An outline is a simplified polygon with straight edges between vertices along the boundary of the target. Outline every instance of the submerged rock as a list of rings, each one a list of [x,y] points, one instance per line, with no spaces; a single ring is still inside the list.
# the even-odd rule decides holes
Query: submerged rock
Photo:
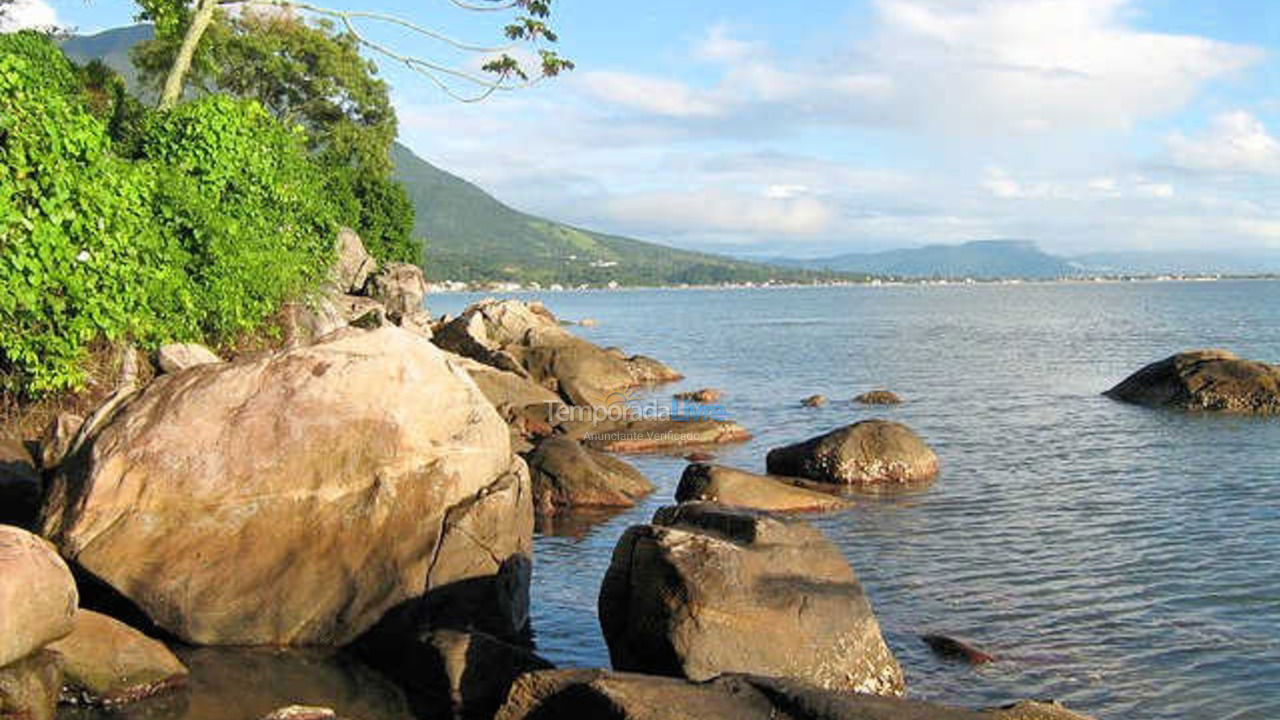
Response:
[[[652,524],[629,527],[617,544],[599,596],[599,616],[614,669],[707,680],[724,673],[741,672],[802,679],[822,687],[894,695],[904,692],[903,673],[881,636],[877,619],[852,569],[838,549],[807,523],[703,503],[689,503],[659,510]]]
[[[1264,415],[1280,414],[1280,366],[1245,360],[1225,350],[1197,350],[1178,354],[1146,366],[1106,392],[1106,396],[1120,401],[1152,407],[1165,407],[1182,410],[1216,411]]]
[[[123,403],[54,476],[43,516],[43,531],[68,557],[134,603],[162,628],[192,643],[247,645],[346,645],[394,608],[432,620],[436,607],[474,611],[473,621],[496,632],[517,632],[527,621],[527,586],[532,520],[526,467],[512,455],[506,426],[466,374],[424,338],[390,326],[371,332],[340,333],[325,342],[240,362],[203,366],[161,377]],[[462,603],[463,591],[480,594]]]
[[[688,465],[683,473],[675,495],[677,502],[706,501],[728,506],[768,511],[817,511],[842,509],[853,506],[850,502],[835,496],[791,484],[784,478],[756,474],[724,466],[698,463]]]
[[[884,420],[865,420],[800,443],[773,449],[767,454],[767,465],[769,473],[840,484],[863,485],[886,483],[913,483],[933,480],[938,472],[938,457],[917,435],[904,425]]]
[[[63,657],[64,683],[63,697],[77,703],[101,705],[115,705],[136,701],[179,686],[186,682],[188,670],[163,644],[112,618],[87,610],[76,612],[73,633],[49,646]]]
[[[671,678],[592,669],[535,671],[519,678],[513,686],[505,704],[497,711],[496,720],[549,720],[553,718],[591,718],[595,720],[825,720],[1089,720],[1055,704],[1027,702],[1005,708],[977,711],[949,707],[935,703],[825,689],[783,678],[730,674],[700,684]]]
[[[673,396],[675,399],[690,402],[706,404],[719,402],[723,397],[723,391],[712,388],[705,388],[697,390],[677,393]]]
[[[824,406],[827,402],[827,398],[823,395],[819,394],[815,394],[805,398],[801,402],[802,405],[806,407],[815,408]]]
[[[0,666],[5,666],[35,653],[50,643],[68,635],[73,629],[73,618],[78,605],[78,594],[75,582],[69,569],[50,543],[18,527],[0,525]]]
[[[887,390],[873,390],[854,397],[854,402],[869,405],[894,405],[901,404],[902,400],[899,396],[892,392]]]
[[[632,507],[636,500],[652,492],[654,487],[642,473],[627,463],[604,453],[586,448],[576,441],[564,437],[556,436],[543,439],[526,458],[530,468],[535,508],[541,513],[548,514],[570,507]]]
[[[948,636],[935,634],[921,635],[921,639],[937,655],[946,659],[961,660],[975,665],[988,663],[996,661],[995,657],[967,643]]]

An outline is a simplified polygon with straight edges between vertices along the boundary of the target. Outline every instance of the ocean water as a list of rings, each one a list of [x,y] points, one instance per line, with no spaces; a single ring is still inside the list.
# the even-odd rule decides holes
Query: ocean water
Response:
[[[564,319],[595,318],[598,326],[574,330],[595,342],[658,357],[685,373],[686,382],[653,390],[654,397],[703,386],[723,388],[729,415],[755,433],[753,441],[717,451],[717,462],[763,472],[766,450],[864,418],[881,417],[907,423],[938,451],[943,469],[936,484],[908,495],[862,498],[855,509],[812,519],[849,557],[872,601],[888,642],[905,669],[909,696],[977,707],[1026,698],[1053,698],[1100,718],[1280,719],[1280,420],[1181,414],[1118,404],[1099,394],[1143,365],[1184,349],[1221,346],[1255,359],[1280,362],[1280,282],[1227,281],[1205,283],[1052,284],[549,293],[537,296]],[[639,507],[618,514],[559,524],[537,538],[532,598],[539,651],[561,666],[608,666],[608,655],[596,618],[596,595],[616,540],[627,526],[645,522],[671,498],[685,462],[674,456],[631,456],[659,489]],[[926,631],[965,638],[1001,659],[978,668],[937,659],[917,638]],[[868,409],[848,401],[862,391],[884,387],[903,395],[905,405]],[[477,295],[439,295],[428,299],[433,312],[458,312]],[[829,396],[826,408],[801,408],[798,400],[815,392]]]

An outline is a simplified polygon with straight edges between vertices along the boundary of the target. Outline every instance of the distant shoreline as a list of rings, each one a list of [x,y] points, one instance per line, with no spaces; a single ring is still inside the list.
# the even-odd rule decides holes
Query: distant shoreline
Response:
[[[433,295],[450,294],[517,293],[571,293],[649,290],[762,290],[863,287],[948,287],[1042,285],[1097,285],[1139,283],[1197,283],[1255,281],[1280,281],[1280,275],[1215,275],[1105,276],[1070,278],[1004,279],[891,279],[864,281],[842,281],[803,283],[732,283],[705,285],[635,285],[566,287],[562,286],[534,287],[511,284],[489,284],[481,286],[458,287],[455,283],[428,283],[428,293]]]

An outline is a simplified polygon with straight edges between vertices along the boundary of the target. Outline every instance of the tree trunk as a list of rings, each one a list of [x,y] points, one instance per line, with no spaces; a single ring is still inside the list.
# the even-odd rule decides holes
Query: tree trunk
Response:
[[[195,52],[204,33],[212,21],[219,0],[198,0],[190,25],[187,30],[173,64],[166,78],[159,104],[161,110],[172,109],[180,100],[184,90],[186,77],[190,69]]]

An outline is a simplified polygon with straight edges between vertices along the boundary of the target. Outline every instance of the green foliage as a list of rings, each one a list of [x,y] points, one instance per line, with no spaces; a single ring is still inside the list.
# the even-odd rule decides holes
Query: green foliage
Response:
[[[291,14],[251,11],[237,14],[219,13],[204,35],[189,80],[190,87],[203,94],[220,92],[257,100],[284,123],[304,127],[308,149],[340,176],[334,187],[335,201],[350,209],[349,222],[360,233],[371,253],[380,260],[417,261],[422,249],[410,238],[413,208],[402,189],[393,187],[389,151],[398,129],[386,82],[377,77],[375,65],[360,55],[357,37],[337,30],[330,21],[310,23]],[[158,33],[154,39],[139,44],[131,54],[144,83],[158,85],[170,69],[182,38],[176,33]]]
[[[256,104],[212,97],[168,113],[140,118],[126,157],[113,142],[110,126],[124,102],[112,99],[100,108],[94,103],[112,83],[98,70],[85,70],[83,89],[75,70],[47,39],[26,33],[0,38],[0,363],[6,391],[34,396],[76,387],[84,380],[80,364],[91,341],[126,338],[149,347],[172,339],[202,339],[214,343],[256,326],[286,299],[318,283],[329,263],[338,216],[328,194],[329,172],[309,158],[302,133],[284,128]]]

